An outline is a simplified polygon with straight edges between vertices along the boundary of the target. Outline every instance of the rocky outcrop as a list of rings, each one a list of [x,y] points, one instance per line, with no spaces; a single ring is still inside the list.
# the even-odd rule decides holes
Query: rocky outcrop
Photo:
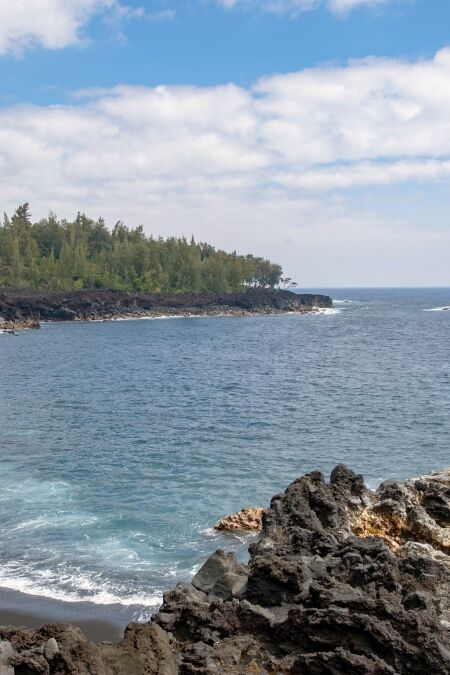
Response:
[[[380,536],[391,548],[401,554],[405,545],[410,546],[412,542],[432,547],[436,556],[440,552],[450,555],[450,468],[438,474],[408,480],[403,483],[392,481],[383,482],[377,492],[377,497],[374,503],[353,518],[352,527],[354,533],[360,536]]]
[[[446,675],[450,674],[450,559],[447,554],[448,521],[450,502],[450,475],[448,471],[403,483],[388,481],[375,494],[365,487],[362,478],[341,465],[334,470],[328,484],[320,472],[313,472],[293,482],[284,493],[273,498],[270,507],[264,515],[262,536],[251,545],[246,584],[242,567],[239,571],[240,583],[234,588],[226,582],[238,564],[230,555],[216,553],[196,575],[203,577],[211,567],[214,571],[214,582],[205,586],[183,585],[165,594],[163,606],[154,621],[170,634],[182,673],[258,673],[406,675],[428,673]],[[218,555],[223,564],[216,565]]]
[[[231,532],[258,532],[262,529],[264,509],[259,507],[252,507],[248,508],[245,508],[236,513],[226,516],[213,526],[216,531]]]
[[[24,322],[90,320],[104,320],[128,317],[175,315],[218,315],[222,314],[237,315],[312,311],[314,307],[323,308],[332,306],[332,300],[326,295],[299,294],[288,291],[268,289],[250,289],[245,292],[230,294],[185,293],[181,294],[148,294],[102,289],[90,289],[75,291],[41,291],[30,289],[0,289],[0,329],[3,323],[11,328],[17,327]]]
[[[39,320],[35,319],[6,320],[0,317],[0,330],[7,333],[14,334],[15,330],[26,329],[40,329],[40,324]]]
[[[178,669],[174,655],[165,632],[154,623],[142,624],[131,624],[127,627],[124,637],[119,644],[106,643],[94,645],[88,641],[80,630],[70,625],[58,624],[48,624],[38,630],[22,630],[8,627],[0,629],[0,675],[157,675],[176,675]]]
[[[264,513],[262,534],[250,547],[250,561],[244,566],[233,554],[218,550],[208,559],[189,584],[180,584],[164,595],[164,603],[152,622],[142,625],[130,624],[121,643],[93,645],[74,627],[49,625],[37,631],[0,628],[0,675],[74,674],[89,675],[259,674],[328,675],[450,675],[450,561],[448,539],[450,520],[450,470],[403,482],[387,481],[374,493],[366,488],[362,477],[341,464],[334,469],[328,483],[320,472],[313,472],[294,481],[283,494],[275,496]]]

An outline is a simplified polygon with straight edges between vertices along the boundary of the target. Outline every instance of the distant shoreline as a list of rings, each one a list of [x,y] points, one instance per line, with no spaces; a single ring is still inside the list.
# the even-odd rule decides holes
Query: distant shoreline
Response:
[[[40,321],[105,321],[131,319],[174,317],[225,316],[249,316],[269,314],[310,313],[321,309],[332,308],[333,304],[329,296],[318,294],[302,294],[281,290],[256,288],[233,294],[186,293],[169,295],[134,293],[123,291],[103,289],[87,289],[72,291],[48,291],[29,289],[15,289],[5,288],[0,290],[0,330],[13,330],[25,328],[40,328]]]

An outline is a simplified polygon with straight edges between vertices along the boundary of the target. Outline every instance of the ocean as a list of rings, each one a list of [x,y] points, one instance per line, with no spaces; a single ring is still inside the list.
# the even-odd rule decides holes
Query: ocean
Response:
[[[219,547],[234,550],[244,560],[249,538],[215,534],[211,526],[222,516],[246,506],[264,506],[293,479],[310,470],[321,469],[327,476],[337,463],[344,462],[363,475],[371,488],[388,478],[406,478],[450,465],[450,308],[450,289],[319,289],[333,297],[335,308],[313,315],[186,318],[85,323],[47,323],[38,331],[22,331],[18,337],[0,334],[0,588],[0,606],[52,611],[69,619],[75,616],[106,618],[122,626],[130,620],[146,620],[157,607],[164,591],[190,578],[209,554]]]

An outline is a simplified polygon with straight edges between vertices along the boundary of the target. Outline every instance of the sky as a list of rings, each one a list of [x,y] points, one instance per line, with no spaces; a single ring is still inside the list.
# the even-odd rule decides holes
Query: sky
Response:
[[[95,218],[103,216],[111,227],[119,219],[131,226],[143,224],[147,234],[191,236],[229,250],[260,255],[282,264],[284,272],[304,288],[360,286],[450,286],[450,2],[446,0],[13,0],[0,0],[0,209],[9,213],[28,200],[35,220],[52,211],[69,220],[80,210]]]

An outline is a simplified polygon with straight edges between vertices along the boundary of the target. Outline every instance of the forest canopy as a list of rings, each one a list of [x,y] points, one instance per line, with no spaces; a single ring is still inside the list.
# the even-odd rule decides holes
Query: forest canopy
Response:
[[[74,221],[60,220],[51,212],[48,217],[33,223],[28,202],[18,207],[11,218],[5,214],[0,229],[0,286],[27,287],[54,289],[105,288],[149,292],[234,292],[250,286],[273,287],[280,282],[282,271],[280,266],[262,258],[217,250],[211,245],[182,237],[162,237],[146,236],[142,225],[129,229],[121,220],[110,230],[103,219],[94,220],[79,212]]]

